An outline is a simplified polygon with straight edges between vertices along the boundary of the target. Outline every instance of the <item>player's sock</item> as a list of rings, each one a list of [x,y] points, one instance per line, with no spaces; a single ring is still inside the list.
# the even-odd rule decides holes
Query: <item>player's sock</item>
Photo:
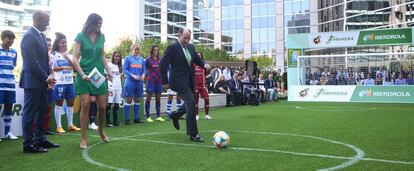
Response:
[[[167,100],[166,109],[166,113],[168,117],[171,115],[172,101],[173,100]]]
[[[146,100],[145,103],[145,107],[146,117],[149,118],[150,116],[150,103],[151,101],[150,100]]]
[[[176,111],[177,109],[178,111],[179,107],[180,109],[183,104],[181,99],[177,99],[176,104]]]
[[[113,121],[114,123],[118,123],[118,114],[119,104],[118,103],[114,103],[113,112]]]
[[[156,112],[157,118],[160,117],[160,100],[156,100]]]
[[[140,103],[134,103],[134,120],[139,120],[139,114],[140,110],[139,112],[140,108]]]
[[[131,104],[125,103],[124,108],[125,122],[129,122],[130,120],[130,110]]]
[[[67,117],[68,127],[72,125],[73,125],[73,107],[67,107],[67,113],[66,111]]]
[[[56,124],[56,126],[57,128],[61,128],[62,127],[61,122],[61,117],[63,110],[63,106],[61,106],[55,105],[54,113]]]
[[[4,134],[6,135],[10,132],[10,128],[12,119],[12,111],[4,110],[4,119],[5,129]]]
[[[96,116],[97,112],[97,107],[96,102],[91,102],[90,105],[89,111],[90,123],[94,123],[95,121]]]
[[[205,114],[208,115],[209,113],[209,98],[208,97],[204,99],[205,103],[205,108],[204,111],[205,109]]]

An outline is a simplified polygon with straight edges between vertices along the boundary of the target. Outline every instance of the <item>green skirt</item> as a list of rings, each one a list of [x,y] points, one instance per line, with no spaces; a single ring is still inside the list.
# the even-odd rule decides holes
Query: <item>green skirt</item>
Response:
[[[103,82],[99,88],[97,88],[92,84],[91,83],[84,80],[78,75],[75,80],[75,84],[76,94],[78,95],[82,94],[99,95],[103,95],[108,93],[107,84],[106,80],[104,83]]]

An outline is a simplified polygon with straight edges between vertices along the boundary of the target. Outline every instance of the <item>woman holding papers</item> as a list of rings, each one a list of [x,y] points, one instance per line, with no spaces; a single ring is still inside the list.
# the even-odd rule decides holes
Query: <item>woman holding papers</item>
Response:
[[[61,116],[64,112],[63,107],[63,100],[65,100],[66,98],[67,110],[66,112],[68,124],[68,131],[79,131],[80,129],[73,124],[73,107],[74,103],[75,93],[73,78],[73,66],[72,61],[69,56],[67,50],[67,43],[66,36],[61,33],[56,33],[56,38],[53,44],[52,49],[51,57],[53,62],[52,67],[56,79],[56,83],[53,89],[53,96],[56,101],[54,112],[56,124],[56,133],[64,133],[65,131],[62,127],[61,120]]]
[[[98,131],[102,140],[108,144],[109,140],[103,129],[103,117],[106,106],[107,84],[101,81],[106,79],[103,76],[105,69],[107,73],[111,73],[104,55],[104,46],[105,38],[102,32],[101,34],[102,18],[98,14],[92,13],[88,17],[81,32],[77,34],[75,39],[74,56],[73,60],[75,69],[79,72],[75,82],[76,94],[80,94],[81,104],[81,109],[80,116],[82,135],[81,137],[80,148],[84,149],[87,148],[87,130],[89,115],[88,117],[89,107],[89,95],[95,95],[98,109],[98,114],[99,124]],[[109,80],[112,80],[110,74],[108,74]]]

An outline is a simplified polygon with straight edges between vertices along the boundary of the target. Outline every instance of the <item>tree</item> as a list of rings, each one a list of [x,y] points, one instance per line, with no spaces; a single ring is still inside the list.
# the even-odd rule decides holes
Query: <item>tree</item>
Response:
[[[265,56],[253,56],[253,57],[249,59],[256,62],[257,62],[257,66],[262,69],[265,68],[272,67],[273,59],[271,58],[269,58]]]
[[[225,49],[221,49],[217,48],[215,49],[204,45],[198,44],[195,45],[196,51],[201,52],[203,53],[204,57],[205,60],[216,61],[239,61],[239,59],[232,57],[227,53]]]
[[[131,49],[132,44],[136,42],[136,43],[140,44],[140,54],[144,57],[145,57],[149,56],[152,44],[153,45],[158,45],[159,49],[160,56],[163,57],[162,56],[166,49],[168,45],[168,43],[166,42],[162,42],[158,39],[154,38],[147,38],[143,40],[138,40],[136,41],[129,37],[126,37],[120,41],[119,45],[114,48],[106,53],[106,58],[111,58],[112,56],[113,51],[117,51],[121,52],[122,56],[124,57],[130,54],[131,52],[130,47]],[[225,49],[218,49],[220,48],[215,49],[211,47],[199,44],[195,44],[196,51],[201,52],[203,53],[205,60],[212,61],[243,61],[243,59],[239,59],[235,57],[229,55]]]
[[[150,55],[150,51],[152,46],[154,45],[158,45],[158,46],[160,57],[161,58],[168,45],[166,42],[162,42],[158,39],[154,38],[147,38],[140,42],[139,42],[141,49],[141,51],[140,52],[143,57],[146,57]]]
[[[123,57],[124,57],[130,54],[131,52],[131,47],[134,41],[129,37],[125,37],[127,38],[121,39],[121,40],[118,46],[117,46],[111,50],[106,53],[106,58],[111,58],[114,51],[116,51],[120,52]]]

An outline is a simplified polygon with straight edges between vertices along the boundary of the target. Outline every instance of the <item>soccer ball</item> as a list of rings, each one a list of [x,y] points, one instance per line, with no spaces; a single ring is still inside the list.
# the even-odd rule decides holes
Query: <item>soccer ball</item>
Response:
[[[223,131],[218,131],[220,132],[215,133],[213,137],[213,141],[214,145],[218,148],[223,148],[227,147],[230,143],[230,137],[227,133]]]

